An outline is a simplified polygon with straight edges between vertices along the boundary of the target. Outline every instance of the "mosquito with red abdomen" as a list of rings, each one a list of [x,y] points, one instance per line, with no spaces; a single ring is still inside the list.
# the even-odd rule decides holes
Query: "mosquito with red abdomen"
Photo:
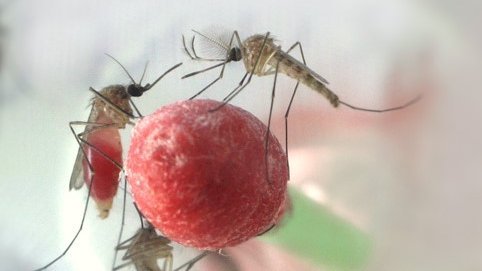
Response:
[[[219,63],[204,69],[184,75],[182,78],[187,78],[209,70],[221,67],[219,76],[190,98],[195,98],[217,82],[223,77],[226,64],[243,60],[246,71],[237,87],[232,90],[223,100],[223,104],[217,108],[213,108],[213,112],[230,101],[244,89],[251,81],[253,75],[261,76],[274,75],[274,81],[272,91],[268,123],[268,127],[266,135],[266,146],[268,146],[268,136],[270,129],[270,124],[275,94],[276,82],[278,73],[283,73],[297,81],[290,99],[285,115],[285,150],[288,155],[288,115],[297,90],[300,82],[319,93],[327,99],[334,108],[343,105],[355,110],[381,113],[403,109],[413,104],[419,100],[421,96],[418,96],[404,104],[399,106],[383,109],[372,109],[355,106],[343,101],[332,91],[327,87],[328,81],[308,67],[306,63],[301,43],[299,42],[294,43],[287,51],[282,51],[281,46],[275,45],[275,40],[271,37],[269,31],[264,35],[255,34],[249,37],[242,42],[237,31],[232,33],[229,41],[214,38],[193,30],[193,32],[209,42],[213,46],[225,52],[222,58],[207,58],[201,57],[196,53],[195,46],[195,34],[190,43],[191,50],[189,50],[184,37],[183,42],[184,50],[189,57],[193,60],[200,61],[218,61]],[[298,47],[302,58],[302,62],[298,60],[289,54],[295,47]],[[266,155],[267,160],[267,150]]]
[[[108,86],[99,91],[91,87],[88,89],[95,94],[91,101],[91,110],[87,121],[71,121],[69,126],[79,146],[78,152],[68,188],[80,189],[85,182],[88,187],[88,196],[85,204],[80,226],[70,243],[60,255],[50,262],[37,270],[43,270],[50,266],[66,254],[82,230],[88,207],[90,196],[94,199],[100,212],[99,216],[103,219],[107,217],[112,206],[113,197],[115,196],[119,182],[119,176],[122,170],[122,148],[119,130],[125,128],[128,124],[133,125],[133,120],[142,116],[130,97],[139,97],[154,86],[167,74],[181,65],[183,63],[178,63],[160,76],[151,84],[142,85],[142,81],[146,71],[147,63],[140,81],[136,83],[123,65],[111,56],[107,55],[119,64],[131,80],[131,85],[114,85]],[[84,131],[77,134],[73,126],[85,126]],[[133,107],[136,112],[137,116],[133,112]]]

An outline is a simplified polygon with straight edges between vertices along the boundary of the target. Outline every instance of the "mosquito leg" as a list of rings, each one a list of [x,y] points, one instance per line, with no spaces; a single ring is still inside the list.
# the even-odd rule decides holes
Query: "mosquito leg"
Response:
[[[261,236],[270,231],[276,226],[276,224],[272,224],[269,228],[258,234],[257,236]]]
[[[129,101],[132,106],[138,115],[138,118],[142,118],[143,116],[135,104],[129,96]]]
[[[140,256],[146,257],[150,255],[152,255],[151,257],[157,256],[157,258],[163,258],[168,257],[164,255],[170,255],[172,251],[172,247],[161,244],[160,243],[158,239],[154,239],[150,241],[137,242],[136,244],[142,246],[142,250],[138,250],[132,253],[127,254],[121,259],[126,260],[130,258],[134,258]],[[131,242],[130,247],[132,247],[133,242]]]
[[[207,112],[214,112],[220,109],[228,103],[237,95],[250,83],[251,77],[249,77],[247,82],[243,86],[243,83],[249,73],[246,73],[243,77],[238,86],[232,91],[223,99],[221,104],[212,109],[211,109]]]
[[[172,270],[172,247],[167,244],[171,241],[156,233],[154,229],[145,228],[147,229],[141,229],[132,237],[121,243],[124,245],[116,247],[116,250],[126,250],[126,252],[122,258],[123,261],[129,261],[116,267],[112,267],[114,271],[131,264],[146,266],[150,270],[160,270],[157,264],[157,259],[164,258],[164,268],[169,264],[169,269],[165,268],[161,270]]]
[[[279,61],[278,60],[276,67],[273,85],[271,98],[269,115],[267,128],[265,138],[265,158],[266,172],[266,176],[268,184],[271,184],[269,173],[269,162],[268,164],[269,146],[270,127],[271,121],[274,102],[276,85],[278,72],[279,65]]]
[[[288,179],[289,181],[290,179],[290,170],[288,146],[288,116],[295,96],[299,85],[299,80],[296,84],[290,99],[284,118],[285,118],[285,150],[287,158]]]
[[[196,263],[200,260],[205,257],[211,252],[208,251],[206,251],[185,263],[173,270],[174,271],[179,271],[186,267],[185,271],[189,271],[194,265]]]
[[[122,165],[121,165],[117,162],[111,158],[109,156],[99,149],[94,145],[82,138],[79,138],[80,141],[84,144],[92,148],[93,149],[103,157],[117,167],[121,170],[123,170]]]
[[[125,185],[120,185],[119,183],[119,189],[120,189],[123,191],[127,189],[123,186]],[[127,190],[127,197],[131,198],[132,200],[132,196]]]
[[[125,224],[125,220],[126,200],[127,191],[125,188],[124,190],[123,207],[121,228],[119,233],[117,245],[114,254],[114,259],[112,267],[113,270],[117,270],[127,265],[126,264],[117,267],[115,266],[117,259],[118,251],[124,249],[128,249],[129,247],[130,246],[125,244],[137,237],[137,235],[135,235],[130,238],[126,240],[121,242],[122,238],[123,230]],[[141,228],[144,229],[143,217],[136,204],[134,202],[133,204],[134,206],[139,215]],[[127,187],[127,176],[124,175],[124,186]],[[124,257],[121,259],[125,260]]]
[[[143,215],[139,209],[136,203],[134,202],[133,204],[139,216],[140,220],[141,228],[143,228],[143,229],[150,226],[150,224],[151,223],[147,222],[147,226],[145,225],[144,224],[143,220],[144,216]]]
[[[135,235],[123,241],[119,244],[118,245],[117,247],[116,245],[116,250],[121,250],[125,249],[129,247],[129,245],[125,245],[134,239],[135,238],[139,236]]]
[[[142,233],[141,231],[137,231],[135,235],[132,237],[123,242],[123,245],[119,247],[115,248],[118,250],[126,250],[126,252],[122,258],[120,258],[124,261],[131,259],[132,252],[130,251],[133,246],[133,244],[139,243],[139,239],[142,237]]]
[[[73,244],[82,230],[89,204],[91,191],[93,180],[95,174],[92,174],[91,177],[88,193],[87,198],[84,209],[83,214],[80,225],[76,233],[73,238],[70,242],[69,244],[63,252],[53,260],[44,266],[35,270],[35,271],[40,270],[44,270],[56,262],[66,254]]]
[[[113,268],[112,270],[119,270],[127,266],[134,264],[134,263],[131,259],[131,261],[126,262],[120,265]]]
[[[102,123],[83,121],[72,121],[68,123],[72,130],[73,126],[87,126],[86,130],[78,134],[75,133],[75,130],[74,132],[74,136],[80,138],[85,136],[94,131],[99,129],[115,127],[118,123]]]
[[[221,71],[221,74],[214,80],[201,90],[191,97],[188,99],[191,100],[195,98],[201,94],[206,90],[213,85],[223,77]]]
[[[115,247],[119,247],[121,243],[123,231],[125,223],[126,202],[127,190],[127,178],[128,177],[124,176],[124,182],[125,190],[124,188],[123,198],[122,215],[120,231],[119,232],[117,246]],[[114,256],[113,264],[112,265],[112,269],[114,269],[115,265],[117,259],[118,249],[115,249]]]
[[[300,82],[298,81],[297,81],[292,94],[284,117],[285,119],[285,150],[287,157],[288,177],[288,181],[290,178],[290,172],[289,159],[288,138],[288,118],[292,104],[298,88]],[[305,57],[303,51],[301,43],[299,41],[295,43],[285,52],[288,53],[293,50],[297,45],[299,49],[304,66],[305,65],[307,65]]]
[[[292,45],[286,52],[287,53],[288,53],[293,50],[296,46],[298,46],[300,51],[303,63],[306,65],[306,61],[304,55],[301,43],[298,41]]]
[[[74,243],[77,238],[82,230],[85,219],[87,213],[88,207],[90,200],[91,190],[94,180],[95,172],[91,163],[87,157],[83,148],[82,142],[88,142],[82,139],[81,136],[86,134],[96,129],[95,127],[89,130],[79,134],[77,134],[73,128],[74,125],[99,125],[96,127],[105,127],[113,124],[103,124],[84,122],[70,122],[69,127],[75,138],[78,144],[80,149],[84,154],[84,158],[85,158],[90,169],[92,173],[90,180],[90,186],[89,184],[87,199],[85,204],[83,213],[79,228],[73,238],[63,252],[53,260],[44,266],[35,270],[44,270],[56,262],[66,254]],[[92,147],[96,147],[89,143]],[[108,157],[104,153],[103,156]],[[115,164],[117,167],[118,165],[116,162]],[[108,160],[115,162],[111,159]],[[99,151],[102,153],[101,151],[97,149]]]
[[[164,262],[164,269],[162,270],[167,271],[171,271],[173,267],[173,258],[172,254],[169,254],[166,258]]]
[[[224,98],[223,97],[223,101],[227,101],[232,99],[233,94],[237,92],[239,88],[243,86],[244,82],[247,77],[249,73],[245,73],[245,74],[242,78],[237,87],[232,91]]]

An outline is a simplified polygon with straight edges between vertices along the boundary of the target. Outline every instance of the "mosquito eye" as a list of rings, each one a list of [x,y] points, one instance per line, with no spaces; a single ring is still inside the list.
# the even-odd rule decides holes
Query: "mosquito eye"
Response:
[[[233,61],[240,61],[242,58],[242,56],[240,48],[236,47],[235,47],[230,50],[229,58]]]
[[[137,85],[132,84],[128,86],[127,91],[128,92],[130,96],[134,97],[138,97],[142,95],[143,93],[143,88]]]

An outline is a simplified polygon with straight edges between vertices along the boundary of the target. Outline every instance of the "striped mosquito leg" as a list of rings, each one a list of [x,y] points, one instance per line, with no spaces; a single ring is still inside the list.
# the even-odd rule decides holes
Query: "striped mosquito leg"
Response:
[[[183,271],[189,271],[194,265],[196,263],[205,257],[211,252],[208,251],[206,251],[185,263],[173,270],[174,271],[180,271],[184,269],[182,268],[187,268]]]
[[[124,186],[123,201],[122,212],[121,225],[118,237],[117,247],[119,247],[121,243],[123,231],[125,223],[126,204],[127,190],[127,176],[124,176]],[[114,271],[116,260],[117,260],[118,250],[119,249],[115,249],[114,256],[113,265],[112,263],[112,268]]]
[[[295,96],[297,92],[298,87],[300,83],[301,82],[297,81],[290,99],[284,118],[285,118],[285,151],[287,156],[288,176],[288,181],[290,178],[290,170],[289,159],[288,138],[288,118],[293,101]],[[295,43],[285,52],[289,54],[289,52],[293,50],[296,46],[298,46],[301,54],[302,60],[304,65],[306,65],[306,61],[304,55],[301,43],[299,41]]]
[[[268,154],[269,156],[269,145],[270,127],[271,121],[274,102],[276,85],[278,72],[279,64],[279,60],[277,63],[275,72],[271,98],[269,115],[265,139],[265,158],[266,172],[266,176],[268,184],[271,184],[269,173]]]

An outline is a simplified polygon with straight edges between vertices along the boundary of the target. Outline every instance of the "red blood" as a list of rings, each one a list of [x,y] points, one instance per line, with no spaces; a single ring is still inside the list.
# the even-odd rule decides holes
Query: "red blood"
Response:
[[[217,249],[236,245],[267,230],[275,221],[280,206],[284,201],[288,176],[287,171],[287,158],[276,138],[270,134],[269,141],[269,179],[267,179],[265,157],[265,140],[266,126],[250,113],[232,105],[226,105],[214,112],[207,112],[221,104],[211,100],[194,100],[175,103],[158,109],[155,113],[142,119],[134,129],[126,164],[126,169],[134,200],[146,218],[169,238],[184,245],[205,249]]]
[[[96,150],[102,151],[105,155],[122,166],[122,147],[120,141],[120,135],[118,129],[112,128],[105,128],[103,129],[99,129],[89,134],[87,141],[97,149],[95,149],[87,145],[83,146],[87,156],[85,157],[90,161],[95,173],[90,195],[95,201],[100,212],[100,216],[103,218],[107,217],[112,206],[113,197],[114,197],[117,191],[120,168],[116,166],[113,162],[105,157]],[[84,159],[83,162],[84,180],[89,188],[92,173],[89,167],[86,159]]]

